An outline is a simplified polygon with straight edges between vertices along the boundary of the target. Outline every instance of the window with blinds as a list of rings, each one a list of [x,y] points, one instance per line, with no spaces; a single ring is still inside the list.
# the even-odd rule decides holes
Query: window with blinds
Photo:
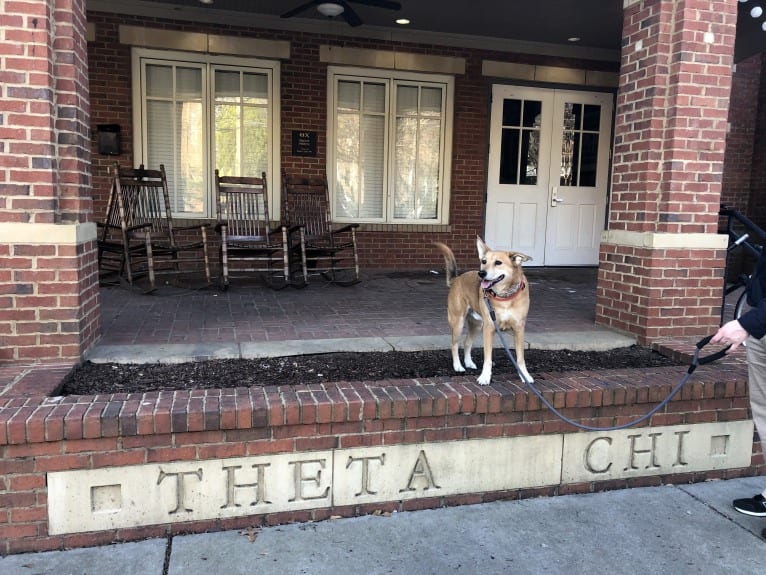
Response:
[[[278,105],[278,62],[243,61],[232,58],[217,58],[194,55],[134,50],[134,63],[140,82],[134,89],[141,129],[136,134],[136,161],[154,169],[163,163],[166,170],[173,214],[178,217],[203,218],[213,217],[215,209],[212,172],[217,168],[222,175],[259,177],[264,170],[273,183],[278,160],[278,121],[274,121]],[[270,204],[279,207],[279,197],[270,197]],[[269,185],[270,193],[274,195],[279,186]],[[188,61],[197,58],[201,61]]]
[[[380,71],[361,70],[352,75],[347,68],[329,70],[329,108],[331,112],[328,141],[328,165],[333,198],[333,218],[338,221],[447,224],[449,164],[449,134],[452,104],[452,82],[450,78],[411,74],[380,78]]]

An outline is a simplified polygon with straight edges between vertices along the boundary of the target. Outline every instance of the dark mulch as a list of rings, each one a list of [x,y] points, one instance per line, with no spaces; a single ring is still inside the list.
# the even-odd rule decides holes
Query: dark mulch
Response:
[[[73,369],[63,382],[62,395],[86,395],[169,390],[214,389],[240,387],[321,383],[341,381],[375,381],[387,379],[425,378],[454,375],[449,350],[413,352],[339,353],[283,357],[247,360],[216,360],[179,364],[100,364],[86,363]],[[527,350],[526,355],[527,368],[534,377],[536,373],[630,368],[637,369],[651,367],[680,365],[646,347],[634,346],[601,352],[558,350]],[[515,373],[513,366],[503,350],[495,350],[493,373]],[[475,350],[474,359],[480,367],[480,350]],[[468,374],[478,374],[478,370],[468,370]]]

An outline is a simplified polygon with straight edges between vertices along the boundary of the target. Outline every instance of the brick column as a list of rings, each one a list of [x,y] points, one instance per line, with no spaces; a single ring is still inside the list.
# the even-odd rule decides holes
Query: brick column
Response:
[[[726,239],[717,230],[736,26],[737,3],[727,0],[624,0],[623,46],[616,116],[613,177],[608,229],[602,236],[596,310],[596,322],[635,334],[641,343],[676,337],[712,334],[719,321]]]
[[[99,303],[95,237],[91,203],[88,72],[87,66],[85,0],[30,0],[26,2],[4,2],[0,22],[0,361],[77,360],[95,342],[99,329]]]

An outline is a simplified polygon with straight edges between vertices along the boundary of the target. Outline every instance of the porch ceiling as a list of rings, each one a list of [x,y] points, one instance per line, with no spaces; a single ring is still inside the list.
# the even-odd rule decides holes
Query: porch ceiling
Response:
[[[303,4],[308,0],[212,0],[212,4],[204,4],[198,0],[87,0],[88,10],[172,17],[201,21],[264,26],[279,29],[317,32],[405,41],[416,39],[445,44],[604,60],[619,61],[622,25],[622,0],[537,0],[533,2],[513,0],[401,0],[402,11],[394,11],[350,3],[365,24],[353,28],[340,18],[329,20],[311,7],[291,19],[281,19],[280,14]],[[750,18],[749,10],[756,0],[740,1],[736,53],[737,61],[766,49],[766,32],[760,29],[763,18]],[[411,25],[398,26],[393,20],[400,17],[409,18]],[[568,40],[573,37],[581,38],[576,43]]]

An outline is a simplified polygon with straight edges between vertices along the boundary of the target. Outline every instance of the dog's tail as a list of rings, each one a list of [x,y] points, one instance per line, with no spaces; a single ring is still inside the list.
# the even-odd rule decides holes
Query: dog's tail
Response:
[[[457,262],[451,249],[446,245],[440,242],[434,242],[435,245],[442,254],[445,262],[446,283],[449,288],[453,281],[458,276],[457,267]]]

